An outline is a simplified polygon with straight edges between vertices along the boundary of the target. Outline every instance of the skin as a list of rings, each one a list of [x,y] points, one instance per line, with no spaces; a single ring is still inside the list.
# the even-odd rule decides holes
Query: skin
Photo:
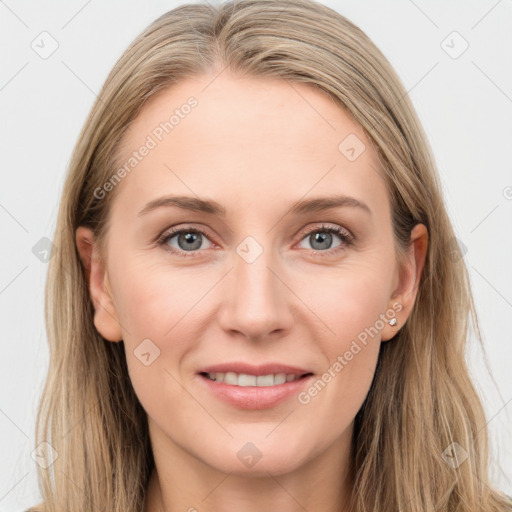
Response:
[[[145,512],[238,510],[248,512],[266,510],[323,512],[345,510],[352,483],[348,467],[353,421],[368,392],[375,371],[380,343],[391,340],[406,320],[414,304],[427,249],[427,232],[424,225],[414,227],[406,263],[401,269],[396,262],[389,197],[376,154],[360,126],[324,93],[308,85],[263,78],[241,78],[224,71],[213,81],[214,75],[185,80],[158,94],[147,103],[123,139],[120,156],[122,163],[145,142],[147,135],[193,95],[199,103],[117,186],[112,207],[105,262],[100,260],[92,231],[83,226],[76,230],[76,242],[88,274],[96,328],[108,342],[124,341],[132,385],[147,414],[156,467],[148,488]],[[349,348],[358,335],[398,303],[397,326],[386,324],[368,342],[307,405],[294,397],[275,407],[251,412],[226,404],[207,391],[195,372],[209,364],[240,360],[255,364],[276,361],[305,368],[320,377]],[[169,194],[215,199],[228,210],[225,217],[164,206],[140,217],[136,215],[150,200]],[[371,214],[350,205],[301,215],[289,213],[293,201],[332,194],[335,190],[368,204]],[[204,229],[201,247],[189,252],[177,235],[166,246],[191,257],[182,257],[154,243],[160,234],[172,227]],[[321,224],[343,227],[356,237],[349,246],[335,234],[323,244],[304,230],[310,226],[325,234]],[[352,132],[367,146],[357,159],[350,161],[337,147]],[[161,354],[147,367],[133,353],[142,340],[150,338]],[[251,235],[264,251],[250,264],[235,251],[246,237]],[[242,464],[236,454],[248,441],[254,444],[263,456],[252,468]]]

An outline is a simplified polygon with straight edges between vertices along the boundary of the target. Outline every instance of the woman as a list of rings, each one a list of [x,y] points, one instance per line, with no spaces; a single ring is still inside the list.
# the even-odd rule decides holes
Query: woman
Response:
[[[387,60],[360,29],[331,9],[311,1],[249,0],[220,6],[188,5],[170,11],[151,24],[128,48],[109,75],[77,142],[63,192],[47,285],[47,324],[50,347],[50,369],[38,416],[38,439],[48,454],[39,471],[43,502],[32,510],[85,512],[90,510],[162,512],[173,510],[262,510],[265,506],[282,511],[510,511],[512,501],[491,486],[488,475],[486,418],[467,369],[464,355],[469,315],[478,326],[466,270],[442,198],[439,177],[424,133],[403,87]]]

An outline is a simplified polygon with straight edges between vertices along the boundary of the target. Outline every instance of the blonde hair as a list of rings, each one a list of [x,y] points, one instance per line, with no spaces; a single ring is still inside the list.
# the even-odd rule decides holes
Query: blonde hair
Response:
[[[149,440],[146,415],[133,390],[127,369],[124,344],[108,342],[95,330],[87,280],[75,242],[75,231],[80,224],[92,228],[100,244],[106,239],[110,206],[115,191],[98,200],[94,191],[109,180],[117,168],[116,153],[124,133],[149,98],[181,79],[229,69],[241,75],[276,78],[310,84],[328,94],[362,126],[381,162],[391,200],[393,225],[398,261],[402,262],[413,225],[423,223],[429,231],[428,251],[415,304],[409,318],[393,340],[382,345],[372,386],[356,418],[350,464],[354,483],[351,511],[423,512],[429,510],[457,512],[510,511],[511,500],[490,485],[488,478],[488,436],[484,411],[470,377],[464,355],[471,319],[482,344],[467,271],[444,205],[439,179],[428,142],[404,87],[384,55],[357,26],[332,9],[310,0],[245,0],[218,5],[184,5],[166,13],[149,25],[128,47],[109,74],[83,128],[73,152],[61,200],[54,240],[56,250],[49,263],[45,311],[50,354],[49,370],[37,416],[36,444],[47,441],[57,454],[49,468],[37,467],[43,501],[31,511],[60,512],[89,512],[94,508],[116,512],[141,512],[154,461]],[[441,454],[455,441],[467,452],[467,459],[455,469],[445,462]]]

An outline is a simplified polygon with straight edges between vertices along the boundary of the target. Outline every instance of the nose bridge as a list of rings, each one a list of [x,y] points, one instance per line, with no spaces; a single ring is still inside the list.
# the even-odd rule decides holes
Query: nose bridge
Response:
[[[224,329],[240,331],[250,338],[260,338],[270,334],[276,330],[289,328],[291,324],[291,314],[288,303],[289,297],[285,286],[275,274],[274,267],[280,267],[273,257],[274,252],[271,246],[265,246],[252,236],[248,236],[236,247],[233,256],[233,267],[223,303],[223,312],[221,316]],[[270,244],[267,237],[265,244]]]

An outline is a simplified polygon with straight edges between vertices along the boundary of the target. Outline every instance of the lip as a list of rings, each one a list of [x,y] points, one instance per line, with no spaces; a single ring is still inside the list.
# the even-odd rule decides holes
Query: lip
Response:
[[[290,374],[301,376],[308,373],[314,373],[309,370],[279,363],[271,363],[259,365],[253,365],[242,362],[232,362],[230,363],[225,363],[208,366],[200,369],[197,373],[221,373],[232,372],[240,374],[241,373],[258,376],[281,373]]]
[[[203,368],[196,374],[199,380],[206,389],[220,399],[237,408],[259,410],[274,407],[298,394],[305,386],[309,385],[314,376],[312,372],[300,368],[279,364],[268,364],[255,366],[240,362],[215,365]],[[212,380],[201,373],[225,373],[229,371],[240,373],[245,373],[253,375],[265,375],[279,373],[294,374],[302,377],[297,380],[271,386],[238,386]]]

